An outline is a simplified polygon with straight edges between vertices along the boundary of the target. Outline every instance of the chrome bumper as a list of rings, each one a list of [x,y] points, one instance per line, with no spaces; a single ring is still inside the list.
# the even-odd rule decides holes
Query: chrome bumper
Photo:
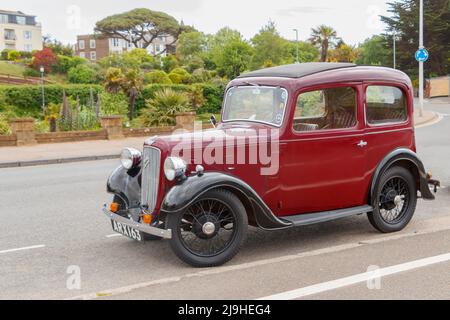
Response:
[[[172,239],[172,230],[166,230],[139,223],[133,221],[129,219],[124,218],[108,210],[106,204],[103,209],[103,212],[110,220],[115,221],[132,228],[147,234],[159,237],[166,239]]]

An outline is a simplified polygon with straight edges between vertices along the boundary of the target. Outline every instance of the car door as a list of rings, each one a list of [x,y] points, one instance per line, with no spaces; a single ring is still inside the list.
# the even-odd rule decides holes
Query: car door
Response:
[[[281,141],[280,170],[280,191],[279,216],[285,216],[326,211],[354,207],[365,204],[365,192],[362,188],[365,176],[366,144],[364,140],[364,117],[362,111],[361,83],[349,83],[347,84],[321,86],[300,91],[297,96],[295,110],[291,110],[291,132],[288,138]]]
[[[366,135],[364,139],[367,143],[367,173],[366,188],[368,191],[374,173],[381,161],[390,153],[399,148],[406,148],[415,151],[415,145],[413,119],[413,99],[407,86],[401,84],[378,82],[365,82],[363,87],[366,128]]]

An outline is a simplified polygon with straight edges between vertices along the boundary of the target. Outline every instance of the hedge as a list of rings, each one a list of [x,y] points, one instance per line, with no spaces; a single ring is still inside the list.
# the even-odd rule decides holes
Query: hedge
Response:
[[[224,95],[224,88],[220,86],[210,84],[176,85],[152,84],[144,87],[142,94],[137,100],[136,105],[137,110],[145,106],[145,100],[153,97],[156,91],[163,88],[170,88],[176,91],[189,92],[197,88],[201,89],[205,98],[205,103],[202,108],[197,111],[197,113],[219,113]],[[12,105],[19,116],[33,116],[37,117],[41,114],[42,98],[41,86],[24,85],[26,86],[0,86],[0,95],[4,96],[7,104]],[[95,98],[97,93],[104,92],[104,88],[99,85],[45,85],[45,101],[47,105],[50,103],[62,103],[63,90],[69,96],[75,99],[78,96],[82,105],[86,105],[90,98],[90,91],[92,87]]]
[[[40,86],[24,85],[26,86],[0,86],[0,95],[5,96],[5,102],[15,107],[14,110],[20,116],[33,116],[37,117],[42,111],[42,90]],[[87,104],[90,98],[90,92],[92,87],[95,99],[97,93],[104,91],[103,87],[98,85],[45,85],[45,101],[46,105],[53,103],[62,103],[63,91],[65,91],[67,96],[75,98],[78,96],[81,104]]]

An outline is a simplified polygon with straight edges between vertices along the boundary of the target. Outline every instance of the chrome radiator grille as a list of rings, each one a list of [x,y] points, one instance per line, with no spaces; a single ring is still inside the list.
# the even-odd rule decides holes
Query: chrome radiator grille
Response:
[[[143,153],[143,163],[141,195],[141,205],[147,208],[151,214],[155,210],[159,186],[160,173],[161,157],[161,152],[159,149],[152,147],[145,147]]]

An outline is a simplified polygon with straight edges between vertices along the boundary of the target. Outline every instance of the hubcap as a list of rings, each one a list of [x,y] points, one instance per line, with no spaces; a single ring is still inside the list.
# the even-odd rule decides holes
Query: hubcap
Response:
[[[237,231],[235,227],[236,221],[236,217],[234,211],[230,208],[228,204],[222,202],[216,199],[203,199],[194,204],[183,214],[181,226],[179,230],[183,246],[192,253],[198,256],[205,257],[213,257],[225,251],[233,242]]]
[[[396,224],[403,218],[407,211],[409,206],[410,200],[410,193],[407,182],[403,178],[399,177],[394,177],[387,181],[382,189],[379,200],[379,205],[380,211],[382,218],[386,223],[391,224]]]
[[[394,203],[396,207],[400,205],[402,202],[402,196],[399,195],[394,198]]]
[[[208,222],[203,225],[202,230],[205,235],[209,236],[215,233],[216,229],[216,228],[215,224],[211,222]]]

